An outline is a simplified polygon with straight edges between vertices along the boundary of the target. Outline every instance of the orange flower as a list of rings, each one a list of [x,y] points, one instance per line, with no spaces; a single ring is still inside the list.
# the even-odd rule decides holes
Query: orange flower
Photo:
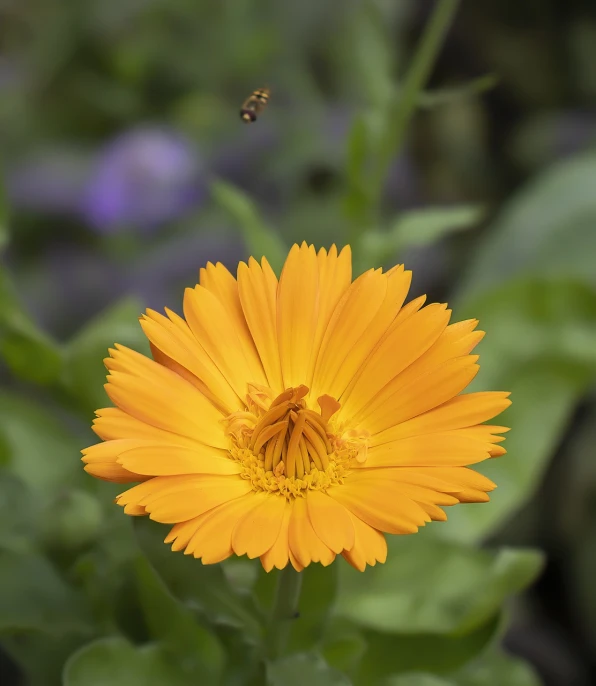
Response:
[[[302,244],[293,246],[278,281],[266,260],[240,263],[236,280],[221,263],[200,270],[200,284],[184,293],[184,319],[166,309],[166,317],[149,309],[140,322],[151,344],[153,360],[117,344],[105,362],[109,372],[106,390],[116,407],[99,410],[93,428],[104,442],[83,450],[86,471],[99,478],[120,483],[141,482],[116,498],[128,515],[147,515],[159,522],[173,525],[165,541],[210,565],[235,554],[260,559],[266,571],[291,564],[299,571],[314,561],[327,565],[340,553],[358,570],[386,559],[385,533],[412,534],[429,521],[447,519],[442,506],[465,502],[485,502],[495,484],[467,466],[506,453],[500,444],[505,427],[482,424],[509,406],[508,392],[461,393],[478,372],[477,356],[468,354],[484,336],[474,319],[449,325],[450,312],[444,304],[423,305],[424,296],[404,304],[412,275],[400,265],[386,272],[371,269],[352,282],[350,249],[324,251]]]

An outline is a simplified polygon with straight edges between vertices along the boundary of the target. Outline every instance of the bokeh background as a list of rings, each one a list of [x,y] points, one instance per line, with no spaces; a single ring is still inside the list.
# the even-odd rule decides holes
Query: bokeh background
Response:
[[[0,223],[0,669],[6,686],[100,685],[104,661],[122,661],[123,684],[243,683],[238,627],[247,617],[213,600],[223,583],[245,601],[252,592],[266,605],[267,583],[254,567],[240,560],[208,576],[198,561],[181,573],[202,629],[192,628],[153,569],[176,576],[179,562],[147,540],[155,533],[133,528],[110,499],[119,490],[85,477],[77,451],[94,440],[88,427],[95,409],[105,405],[102,358],[115,340],[146,352],[137,318],[145,307],[180,309],[182,294],[208,260],[233,268],[250,254],[266,254],[278,268],[285,248],[302,239],[322,246],[352,244],[358,269],[403,262],[414,271],[412,293],[453,305],[455,319],[477,316],[488,335],[479,348],[482,369],[474,387],[513,391],[506,455],[485,468],[499,485],[490,505],[463,506],[415,537],[392,543],[393,567],[356,578],[340,568],[338,580],[313,571],[309,589],[332,629],[321,649],[328,662],[359,684],[583,686],[596,680],[596,196],[596,5],[590,0],[481,0],[462,2],[399,145],[383,147],[403,80],[435,3],[427,0],[219,0],[0,0],[0,155],[3,195]],[[254,125],[244,126],[238,116],[239,105],[254,88],[271,86],[271,104]],[[166,671],[180,646],[209,666],[201,681]],[[107,637],[113,642],[86,653],[61,677],[64,663],[76,649]],[[237,667],[223,667],[225,650],[240,657]],[[320,642],[316,622],[302,633]],[[378,148],[389,153],[376,176]],[[151,568],[138,551],[154,548]],[[150,651],[150,645],[164,646],[169,659]],[[409,671],[429,673],[409,681]]]

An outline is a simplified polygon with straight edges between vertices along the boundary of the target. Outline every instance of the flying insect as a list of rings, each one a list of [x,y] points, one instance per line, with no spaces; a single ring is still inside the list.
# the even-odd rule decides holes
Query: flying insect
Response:
[[[243,103],[240,110],[240,116],[243,122],[249,123],[255,122],[257,118],[266,106],[268,103],[270,95],[270,89],[266,88],[261,88],[254,91]]]

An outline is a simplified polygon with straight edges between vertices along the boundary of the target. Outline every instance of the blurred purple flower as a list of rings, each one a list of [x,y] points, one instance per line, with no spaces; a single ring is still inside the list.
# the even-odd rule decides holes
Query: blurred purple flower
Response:
[[[107,145],[100,155],[91,174],[83,201],[82,213],[89,223],[100,232],[110,233],[129,226],[145,230],[155,229],[161,224],[181,216],[201,201],[205,193],[205,186],[201,166],[190,142],[174,131],[157,128],[140,128],[120,135]]]

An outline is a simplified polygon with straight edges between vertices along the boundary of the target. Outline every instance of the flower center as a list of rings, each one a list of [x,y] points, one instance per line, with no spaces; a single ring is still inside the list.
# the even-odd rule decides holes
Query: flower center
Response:
[[[352,459],[362,460],[362,456],[366,454],[367,433],[341,430],[330,421],[340,407],[339,402],[326,394],[317,399],[319,411],[309,408],[306,399],[309,389],[305,386],[289,388],[273,399],[269,389],[250,384],[246,410],[233,413],[224,420],[232,445],[230,452],[233,458],[242,463],[244,469],[240,477],[250,480],[255,490],[277,492],[289,498],[304,494],[307,489],[325,490],[332,485],[340,483],[349,470],[349,464]]]

